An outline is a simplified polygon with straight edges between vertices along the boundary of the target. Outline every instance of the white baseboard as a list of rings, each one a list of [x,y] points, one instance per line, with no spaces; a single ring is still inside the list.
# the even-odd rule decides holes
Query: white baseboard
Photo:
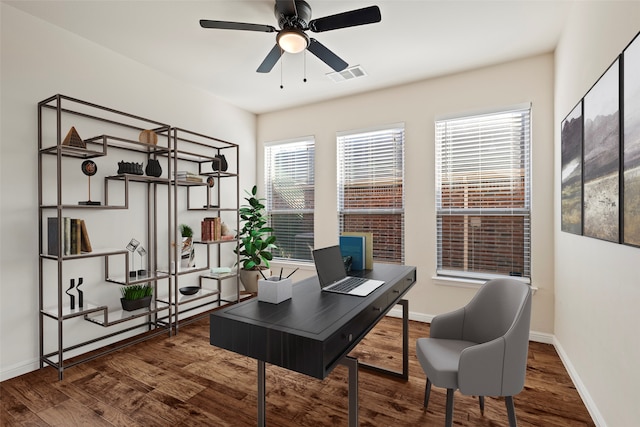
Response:
[[[530,340],[533,341],[553,345],[559,355],[560,359],[568,373],[587,409],[596,426],[601,427],[607,427],[607,425],[585,386],[556,337],[552,334],[534,331],[530,331]],[[426,323],[430,323],[434,316],[421,313],[409,312],[409,319]],[[388,312],[387,316],[402,318],[402,309],[396,306]]]
[[[601,427],[608,427],[603,417],[589,393],[587,389],[558,340],[554,335],[554,340],[553,344],[556,349],[563,364],[576,388],[596,426]]]
[[[8,367],[0,371],[0,382],[34,371],[39,369],[39,364],[37,359],[32,359],[34,360],[25,361]]]

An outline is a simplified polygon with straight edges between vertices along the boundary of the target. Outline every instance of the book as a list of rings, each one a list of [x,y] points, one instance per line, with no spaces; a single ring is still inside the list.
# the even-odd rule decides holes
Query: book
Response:
[[[87,230],[85,221],[81,219],[80,221],[81,237],[80,251],[83,252],[92,252],[92,248]]]
[[[71,255],[71,218],[67,217],[63,217],[63,234],[64,236],[63,255]]]
[[[217,241],[222,239],[221,231],[221,221],[220,217],[205,217],[201,222],[201,241]]]
[[[70,254],[75,255],[80,254],[80,234],[81,230],[80,225],[80,219],[70,218]]]
[[[340,235],[340,250],[343,257],[351,256],[352,260],[351,270],[365,270],[365,236],[350,236]]]
[[[342,235],[347,236],[361,236],[365,237],[365,269],[369,270],[373,269],[373,232],[343,232]]]
[[[47,217],[47,246],[49,255],[58,256],[59,245],[58,218],[56,217]]]

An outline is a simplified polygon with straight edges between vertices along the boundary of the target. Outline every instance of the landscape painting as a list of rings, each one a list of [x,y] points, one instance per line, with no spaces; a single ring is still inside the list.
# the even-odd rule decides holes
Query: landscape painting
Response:
[[[583,221],[583,235],[613,242],[620,242],[619,212],[620,137],[619,106],[620,97],[619,84],[619,63],[617,59],[586,95],[583,102],[584,126],[584,162],[583,166],[584,182]]]
[[[635,40],[624,50],[624,92],[623,96],[624,116],[623,179],[624,184],[623,211],[623,243],[632,245],[640,246],[640,37],[636,36]]]
[[[561,129],[561,230],[567,232],[580,235],[582,234],[582,154],[583,132],[582,100],[563,121]]]

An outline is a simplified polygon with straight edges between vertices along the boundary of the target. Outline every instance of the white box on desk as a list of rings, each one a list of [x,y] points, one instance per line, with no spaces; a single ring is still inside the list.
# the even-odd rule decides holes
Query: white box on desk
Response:
[[[263,279],[258,280],[258,300],[270,303],[277,304],[291,298],[292,294],[292,278],[281,278],[280,280],[278,276],[271,276],[265,280]]]

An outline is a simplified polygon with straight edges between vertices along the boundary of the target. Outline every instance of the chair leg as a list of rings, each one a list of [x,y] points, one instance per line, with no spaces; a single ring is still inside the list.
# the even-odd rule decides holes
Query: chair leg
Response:
[[[484,416],[484,412],[485,402],[484,396],[479,396],[479,404],[481,415]]]
[[[431,381],[427,378],[425,390],[424,405],[425,410],[427,409],[430,395],[431,387],[432,385]]]
[[[446,408],[446,412],[445,427],[452,427],[453,411],[453,406],[454,390],[452,389],[447,389]]]
[[[513,396],[506,396],[505,398],[505,402],[507,410],[509,422],[509,426],[512,427],[517,427],[517,423],[516,419],[514,402],[513,400]]]

